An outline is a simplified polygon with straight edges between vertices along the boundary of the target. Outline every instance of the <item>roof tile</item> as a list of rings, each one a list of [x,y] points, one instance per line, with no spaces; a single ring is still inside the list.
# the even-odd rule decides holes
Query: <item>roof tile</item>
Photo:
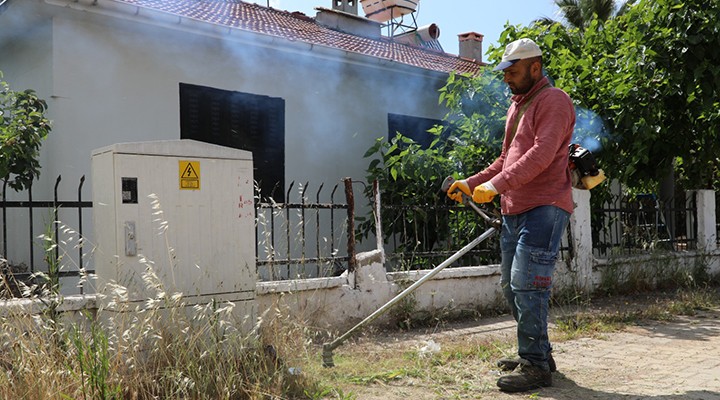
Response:
[[[219,25],[283,38],[293,41],[299,41],[390,60],[424,69],[448,73],[452,71],[460,73],[477,74],[483,64],[434,50],[397,42],[385,37],[378,39],[366,38],[334,30],[318,24],[314,19],[297,12],[283,11],[237,0],[114,0],[119,2],[155,10]]]

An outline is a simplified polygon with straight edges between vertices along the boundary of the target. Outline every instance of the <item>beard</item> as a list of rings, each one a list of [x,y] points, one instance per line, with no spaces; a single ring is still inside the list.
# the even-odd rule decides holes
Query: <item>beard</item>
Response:
[[[528,93],[530,90],[537,82],[536,80],[532,78],[529,67],[525,71],[525,73],[520,81],[514,84],[508,83],[509,87],[513,95],[522,95]]]

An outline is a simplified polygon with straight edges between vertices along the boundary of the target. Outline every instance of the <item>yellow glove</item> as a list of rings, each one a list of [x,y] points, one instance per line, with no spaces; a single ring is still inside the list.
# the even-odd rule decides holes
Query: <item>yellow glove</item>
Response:
[[[487,182],[480,185],[476,186],[473,192],[472,198],[474,202],[479,203],[487,203],[493,200],[494,196],[498,194],[494,187],[491,183]]]
[[[456,202],[463,203],[462,195],[463,193],[469,197],[472,197],[471,192],[466,180],[456,180],[450,187],[447,192],[448,197],[456,201]]]

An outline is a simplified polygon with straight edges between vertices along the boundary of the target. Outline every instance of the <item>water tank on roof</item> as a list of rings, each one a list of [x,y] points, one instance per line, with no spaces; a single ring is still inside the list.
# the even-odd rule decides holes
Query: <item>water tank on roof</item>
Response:
[[[417,35],[424,41],[430,41],[438,39],[440,34],[440,30],[438,26],[434,24],[429,24],[421,27],[417,29]]]
[[[408,14],[415,12],[418,4],[420,0],[361,0],[361,2],[366,18],[383,23],[402,16]]]

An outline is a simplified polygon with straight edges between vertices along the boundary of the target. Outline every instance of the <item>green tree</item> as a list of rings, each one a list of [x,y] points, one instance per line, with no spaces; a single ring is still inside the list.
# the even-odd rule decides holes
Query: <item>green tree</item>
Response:
[[[8,84],[2,80],[2,74],[0,71],[0,178],[15,190],[27,189],[40,174],[40,167],[38,159],[41,142],[51,130],[51,122],[44,116],[48,106],[45,101],[39,98],[33,90],[27,90],[19,92],[11,90]]]
[[[720,4],[712,0],[697,0],[692,7],[674,0],[641,0],[625,13],[602,24],[596,20],[590,23],[581,35],[578,29],[565,27],[559,24],[549,25],[538,24],[525,28],[508,26],[500,41],[505,43],[523,36],[534,37],[546,52],[545,67],[558,85],[569,93],[578,106],[600,116],[609,130],[609,135],[599,138],[603,143],[603,150],[599,155],[607,173],[630,186],[656,190],[659,181],[676,168],[685,188],[717,188],[720,149],[718,115],[720,111],[720,55],[719,36],[720,22],[716,17],[720,11]],[[492,59],[499,59],[503,49],[490,49]]]
[[[501,59],[505,44],[522,37],[532,37],[544,49],[544,67],[557,86],[569,93],[576,106],[578,120],[587,122],[576,127],[576,139],[591,139],[602,145],[594,151],[607,175],[636,191],[657,192],[661,181],[675,171],[684,189],[720,188],[720,49],[720,3],[714,0],[697,0],[691,8],[675,0],[640,0],[623,14],[607,20],[592,19],[583,30],[558,23],[537,23],[527,27],[507,25],[499,41],[502,46],[488,49],[491,66]],[[452,129],[449,133],[436,132],[436,140],[429,149],[423,149],[405,137],[389,142],[380,139],[366,155],[374,158],[368,170],[368,179],[379,179],[384,204],[435,204],[446,199],[435,188],[445,175],[465,177],[483,168],[498,155],[509,97],[498,74],[487,70],[478,77],[451,76],[439,99],[450,111],[446,118]],[[399,214],[383,214],[383,226],[388,236],[398,233],[387,220],[400,220]],[[604,193],[596,190],[592,199],[602,201]],[[438,237],[444,234],[439,226]]]
[[[618,15],[622,15],[627,11],[634,0],[622,2],[618,5],[618,2],[614,0],[555,0],[555,3],[561,12],[564,19],[569,26],[583,31],[594,19],[604,22]],[[550,25],[556,22],[550,19],[541,19],[540,22]]]
[[[424,148],[400,132],[390,141],[380,137],[364,156],[371,159],[367,172],[367,181],[377,180],[382,192],[383,205],[416,205],[413,210],[398,208],[387,208],[382,211],[382,223],[385,239],[395,235],[403,245],[399,250],[436,251],[438,246],[453,249],[457,244],[446,246],[449,228],[446,219],[438,218],[438,212],[446,212],[447,206],[454,203],[440,189],[444,179],[449,176],[457,178],[468,176],[494,160],[500,150],[504,128],[505,113],[508,105],[508,99],[501,82],[497,80],[495,74],[489,72],[473,77],[451,74],[445,87],[441,89],[440,102],[450,110],[445,118],[447,126],[436,126],[428,132],[435,137],[429,147]],[[466,218],[460,217],[461,230],[467,232],[463,239],[479,234],[484,228],[475,214]],[[359,223],[359,234],[364,236],[373,231],[372,218]],[[419,231],[431,233],[426,238],[413,237]],[[370,199],[371,187],[366,194]]]

